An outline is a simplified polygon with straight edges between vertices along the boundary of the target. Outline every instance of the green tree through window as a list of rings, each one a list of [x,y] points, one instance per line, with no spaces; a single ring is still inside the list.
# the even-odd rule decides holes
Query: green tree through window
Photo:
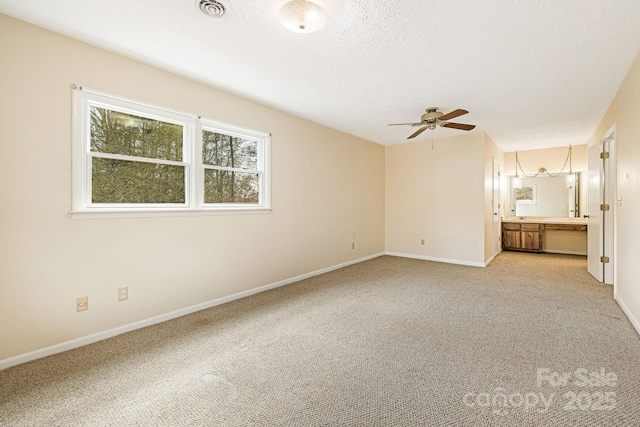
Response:
[[[202,134],[203,140],[202,161],[205,166],[205,188],[204,199],[205,203],[259,203],[259,174],[257,170],[258,150],[258,145],[256,141],[241,138],[206,130]]]
[[[107,154],[103,157],[95,157],[92,162],[92,202],[114,204],[135,203],[185,203],[185,166],[139,161],[140,158],[166,160],[182,162],[183,150],[183,126],[101,108],[91,107],[91,126],[90,148],[92,152]],[[131,157],[130,159],[112,158],[109,154]]]

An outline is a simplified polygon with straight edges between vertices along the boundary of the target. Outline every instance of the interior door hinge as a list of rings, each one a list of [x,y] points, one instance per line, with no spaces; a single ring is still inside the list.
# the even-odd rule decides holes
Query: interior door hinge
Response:
[[[608,153],[610,152],[601,152],[600,154],[600,158],[603,159],[609,159],[610,154]]]
[[[610,209],[610,205],[608,204],[601,204],[600,206],[600,210],[603,211],[609,211]]]
[[[601,256],[600,258],[600,262],[603,263],[609,263],[610,261],[609,257],[605,256]]]

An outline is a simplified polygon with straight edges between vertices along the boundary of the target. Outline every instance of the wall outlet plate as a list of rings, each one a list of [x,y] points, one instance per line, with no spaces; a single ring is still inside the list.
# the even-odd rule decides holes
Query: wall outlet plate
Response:
[[[76,311],[79,312],[88,310],[88,296],[83,296],[85,297],[78,297],[76,301]]]
[[[118,288],[118,300],[119,302],[124,301],[128,299],[128,287]]]

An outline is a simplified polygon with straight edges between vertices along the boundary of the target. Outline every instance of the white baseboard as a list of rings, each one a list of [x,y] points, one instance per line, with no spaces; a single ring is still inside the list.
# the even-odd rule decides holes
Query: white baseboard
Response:
[[[418,255],[412,254],[401,253],[385,251],[385,255],[407,258],[438,262],[477,267],[484,267],[486,266],[484,262],[477,262],[461,260],[449,259]]]
[[[631,311],[621,298],[616,294],[614,298],[625,314],[635,329],[638,334],[640,335],[640,323],[637,318],[633,315]]]
[[[377,253],[372,255],[357,259],[273,283],[224,297],[219,298],[199,304],[149,318],[109,330],[82,337],[47,347],[9,358],[0,361],[0,370],[48,356],[90,344],[138,329],[173,319],[235,300],[276,288],[336,270],[345,267],[385,255],[382,253]]]

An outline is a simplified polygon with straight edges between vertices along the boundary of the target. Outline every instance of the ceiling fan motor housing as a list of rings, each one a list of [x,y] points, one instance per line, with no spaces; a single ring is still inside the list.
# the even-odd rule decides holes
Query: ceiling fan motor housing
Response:
[[[427,123],[436,121],[437,119],[443,115],[443,113],[438,111],[437,112],[437,108],[428,108],[427,110],[426,108],[426,113],[421,116],[421,122],[423,123]]]

